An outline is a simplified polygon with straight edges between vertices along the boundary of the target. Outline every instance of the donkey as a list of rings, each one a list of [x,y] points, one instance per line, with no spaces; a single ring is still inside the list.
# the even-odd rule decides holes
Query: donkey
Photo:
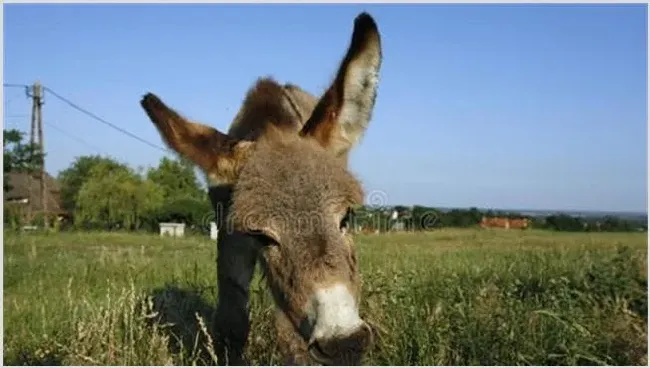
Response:
[[[382,56],[380,34],[374,19],[365,12],[355,18],[351,41],[334,79],[319,99],[293,84],[281,85],[270,77],[260,78],[248,91],[226,135],[204,124],[191,121],[169,107],[156,95],[147,92],[141,100],[141,105],[167,145],[180,155],[190,160],[203,170],[209,183],[209,194],[219,227],[217,261],[218,301],[214,329],[218,336],[219,358],[227,360],[229,364],[245,364],[243,353],[249,331],[249,288],[255,266],[259,260],[276,306],[275,326],[278,345],[288,364],[357,365],[373,342],[372,329],[359,316],[360,278],[353,242],[347,228],[351,210],[362,203],[364,194],[360,183],[348,170],[348,154],[368,127],[375,104]]]

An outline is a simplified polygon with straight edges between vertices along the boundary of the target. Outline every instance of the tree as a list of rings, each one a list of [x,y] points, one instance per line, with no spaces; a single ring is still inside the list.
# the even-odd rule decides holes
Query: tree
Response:
[[[468,216],[469,216],[473,225],[476,225],[480,223],[483,216],[483,213],[475,207],[471,207],[468,212]]]
[[[130,230],[139,229],[148,214],[153,212],[162,205],[163,195],[161,188],[150,180],[144,180],[128,167],[124,166],[116,168],[109,163],[100,163],[91,169],[88,177],[80,189],[76,199],[76,206],[75,222],[79,225],[86,227],[120,228]]]
[[[164,205],[158,209],[154,215],[147,217],[151,221],[150,225],[154,228],[161,222],[177,222],[184,223],[190,228],[195,228],[202,232],[209,231],[209,222],[214,220],[214,211],[210,203],[207,198],[202,199],[188,198],[182,198],[162,204]]]
[[[397,211],[400,215],[401,214],[405,213],[409,211],[409,207],[401,205],[397,205],[393,207],[393,210]]]
[[[566,214],[560,213],[560,214],[548,216],[546,218],[546,223],[548,228],[558,231],[584,231],[585,228],[581,220],[575,217]]]
[[[441,219],[443,215],[441,212],[433,208],[432,208],[417,205],[413,207],[412,214],[412,218],[413,226],[415,230],[424,231],[433,229],[439,227],[443,226]]]
[[[163,198],[166,203],[170,203],[182,199],[205,199],[206,195],[199,183],[195,174],[194,165],[184,159],[174,160],[164,156],[160,161],[158,167],[149,169],[147,173],[147,178],[158,185],[159,185],[163,193]]]
[[[99,165],[103,165],[105,170],[129,170],[126,166],[109,157],[102,157],[98,155],[78,156],[69,167],[58,174],[58,179],[60,187],[60,195],[62,208],[71,213],[75,210],[77,206],[76,199],[81,188],[90,177],[91,170]]]
[[[5,193],[12,189],[8,181],[7,174],[13,172],[22,172],[35,173],[41,167],[45,154],[40,152],[38,145],[23,142],[24,133],[16,129],[6,130],[3,129],[3,156],[4,162],[3,166],[4,170],[3,179],[3,190]]]

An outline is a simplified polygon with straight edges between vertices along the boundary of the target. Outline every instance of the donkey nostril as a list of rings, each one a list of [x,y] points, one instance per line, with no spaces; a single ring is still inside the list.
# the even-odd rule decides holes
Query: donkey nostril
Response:
[[[363,323],[361,333],[362,337],[365,341],[365,342],[361,344],[363,345],[367,348],[373,347],[374,343],[374,334],[372,329],[370,325],[366,323]]]
[[[356,331],[351,334],[334,338],[316,340],[308,345],[308,351],[311,357],[318,363],[324,365],[359,365],[363,355],[373,343],[374,338],[372,328],[364,322]]]
[[[314,360],[320,364],[327,365],[332,363],[332,357],[327,353],[323,350],[318,341],[315,341],[309,344],[308,351],[310,355]]]

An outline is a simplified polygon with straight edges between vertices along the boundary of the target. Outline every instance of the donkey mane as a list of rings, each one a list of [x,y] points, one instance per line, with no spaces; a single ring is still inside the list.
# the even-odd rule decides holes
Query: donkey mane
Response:
[[[242,106],[231,124],[228,135],[239,139],[254,141],[264,134],[270,127],[290,131],[300,131],[317,103],[317,98],[294,84],[281,85],[271,77],[265,77],[257,80],[247,93],[244,99]]]

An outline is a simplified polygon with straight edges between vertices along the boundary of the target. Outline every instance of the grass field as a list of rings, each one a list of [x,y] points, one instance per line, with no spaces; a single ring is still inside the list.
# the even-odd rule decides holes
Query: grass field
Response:
[[[378,330],[377,344],[364,362],[373,365],[647,365],[647,234],[566,234],[536,231],[443,230],[426,234],[397,234],[356,237],[364,284],[362,315]],[[101,233],[89,234],[22,235],[4,233],[4,364],[126,365],[213,364],[202,322],[209,327],[216,294],[216,245],[207,238],[161,239],[157,236]],[[272,332],[272,302],[264,284],[257,280],[252,283],[252,327],[247,354],[251,364],[279,365]]]

